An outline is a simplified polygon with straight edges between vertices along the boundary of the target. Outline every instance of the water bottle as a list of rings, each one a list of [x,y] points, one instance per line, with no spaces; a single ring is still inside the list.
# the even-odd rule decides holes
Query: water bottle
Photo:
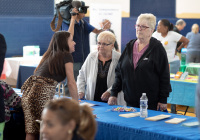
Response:
[[[140,99],[140,117],[145,118],[148,116],[147,107],[148,109],[148,99],[146,95],[146,93],[142,93],[142,97]]]
[[[186,48],[182,48],[181,51],[181,65],[184,65],[185,67],[186,63],[186,55],[187,49]]]

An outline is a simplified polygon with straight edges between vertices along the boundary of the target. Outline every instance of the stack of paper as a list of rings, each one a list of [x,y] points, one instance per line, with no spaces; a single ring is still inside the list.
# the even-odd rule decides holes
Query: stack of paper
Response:
[[[186,120],[186,118],[174,118],[172,119],[171,119],[167,121],[165,121],[166,123],[177,124],[182,122]]]
[[[80,102],[80,105],[89,105],[87,106],[91,107],[96,105],[91,103],[85,102]]]
[[[199,126],[199,122],[191,122],[187,123],[184,123],[181,125],[189,127],[194,127]]]
[[[166,115],[162,114],[157,116],[145,118],[145,120],[154,121],[162,120],[163,119],[171,117],[171,115]]]
[[[134,113],[120,114],[119,116],[127,118],[140,116],[140,112],[136,112]]]

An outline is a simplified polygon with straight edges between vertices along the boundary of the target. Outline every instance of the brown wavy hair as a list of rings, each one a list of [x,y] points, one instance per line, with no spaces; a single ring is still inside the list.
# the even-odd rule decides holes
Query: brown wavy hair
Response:
[[[69,53],[68,38],[70,37],[70,33],[65,31],[59,31],[55,32],[50,42],[49,46],[47,50],[44,54],[38,66],[35,70],[34,73],[35,73],[42,64],[46,61],[48,62],[49,66],[49,70],[50,74],[62,74],[60,75],[65,76],[64,61],[64,55],[65,57],[66,53]]]
[[[70,120],[74,120],[76,123],[76,127],[73,133],[74,135],[75,133],[83,139],[86,140],[93,140],[95,136],[96,132],[96,122],[92,113],[91,108],[86,105],[81,106],[74,100],[66,98],[61,98],[59,99],[51,100],[50,102],[45,105],[45,109],[47,109],[51,111],[56,113],[56,115],[61,122],[63,124],[67,124]]]

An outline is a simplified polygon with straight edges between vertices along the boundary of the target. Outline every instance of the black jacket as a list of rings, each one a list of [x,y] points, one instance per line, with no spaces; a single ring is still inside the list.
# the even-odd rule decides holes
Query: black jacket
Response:
[[[170,81],[169,66],[166,52],[160,41],[152,37],[150,41],[149,47],[147,49],[138,61],[136,69],[134,71],[133,56],[133,45],[136,40],[132,40],[127,44],[125,49],[120,58],[117,66],[115,72],[115,81],[112,88],[111,92],[111,96],[116,96],[117,98],[118,91],[119,93],[122,89],[124,93],[125,102],[126,101],[128,106],[139,107],[140,105],[140,98],[142,95],[142,93],[146,93],[148,98],[148,108],[156,111],[158,102],[165,103],[167,103],[167,98],[171,89]]]
[[[7,47],[6,44],[4,36],[1,34],[0,35],[0,75],[1,75],[3,68],[4,60],[6,52]]]
[[[173,31],[177,32],[177,33],[181,34],[177,27],[175,26],[174,25]],[[183,42],[178,42],[176,48],[177,49],[182,43]]]

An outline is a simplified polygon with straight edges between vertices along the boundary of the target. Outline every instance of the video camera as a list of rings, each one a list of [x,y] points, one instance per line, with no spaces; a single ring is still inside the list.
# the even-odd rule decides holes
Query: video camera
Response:
[[[90,6],[85,6],[85,2],[81,1],[65,0],[57,4],[56,5],[56,14],[57,18],[60,12],[60,14],[63,19],[63,21],[67,23],[68,24],[70,23],[71,15],[75,15],[77,13],[73,13],[72,10],[73,8],[77,8],[78,12],[81,13],[85,13],[86,15],[87,11],[87,8]]]

